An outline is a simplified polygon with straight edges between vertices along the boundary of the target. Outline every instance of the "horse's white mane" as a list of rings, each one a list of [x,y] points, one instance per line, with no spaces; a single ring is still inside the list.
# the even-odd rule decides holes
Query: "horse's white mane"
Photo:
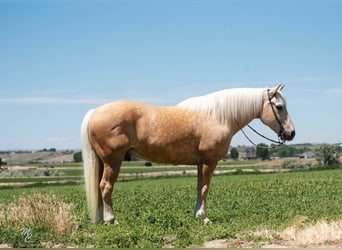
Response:
[[[206,114],[210,116],[214,116],[220,123],[228,125],[230,122],[234,122],[243,121],[252,117],[256,117],[260,113],[262,109],[263,99],[263,94],[266,89],[262,88],[237,88],[233,89],[228,89],[215,92],[202,96],[189,98],[183,101],[176,106],[178,106]]]

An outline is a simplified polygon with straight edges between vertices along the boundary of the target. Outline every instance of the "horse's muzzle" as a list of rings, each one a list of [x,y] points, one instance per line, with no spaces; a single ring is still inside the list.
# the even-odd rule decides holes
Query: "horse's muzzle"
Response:
[[[287,131],[283,130],[282,132],[281,130],[280,137],[283,141],[290,141],[294,139],[292,138],[294,138],[296,134],[295,130],[289,131]]]

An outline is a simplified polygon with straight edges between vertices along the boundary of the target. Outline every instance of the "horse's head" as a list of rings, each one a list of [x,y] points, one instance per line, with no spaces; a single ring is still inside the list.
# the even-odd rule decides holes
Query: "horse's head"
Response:
[[[271,128],[283,141],[287,140],[289,141],[293,139],[295,135],[295,129],[291,119],[287,111],[285,99],[283,95],[280,91],[283,89],[284,85],[280,84],[274,88],[266,90],[264,94],[263,111],[262,109],[261,119],[263,123]]]

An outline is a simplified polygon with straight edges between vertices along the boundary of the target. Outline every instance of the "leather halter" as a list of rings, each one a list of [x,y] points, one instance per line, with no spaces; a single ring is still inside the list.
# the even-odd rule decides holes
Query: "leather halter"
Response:
[[[278,134],[278,138],[279,140],[281,135],[284,131],[284,128],[278,117],[278,116],[275,111],[274,106],[273,104],[272,106],[272,101],[271,101],[275,96],[277,93],[276,91],[271,97],[270,94],[270,89],[267,90],[268,95],[268,99],[272,109],[274,116],[276,119],[279,125],[280,129],[279,133]],[[281,144],[283,144],[282,142]]]

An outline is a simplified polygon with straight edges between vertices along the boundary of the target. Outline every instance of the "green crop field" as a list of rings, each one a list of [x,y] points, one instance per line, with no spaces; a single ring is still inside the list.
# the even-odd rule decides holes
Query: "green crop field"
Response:
[[[58,164],[53,167],[45,167],[33,165],[22,166],[20,169],[11,169],[8,171],[0,171],[0,185],[3,183],[31,183],[35,185],[40,183],[44,183],[53,181],[58,182],[58,181],[81,182],[83,179],[83,168],[81,163],[69,163],[67,164]],[[167,175],[166,172],[173,172],[168,175],[176,175],[175,172],[180,172],[177,174],[188,174],[186,173],[197,171],[197,166],[178,166],[155,164],[154,162],[152,167],[146,167],[144,161],[135,161],[131,162],[123,162],[120,173],[119,179],[127,180],[147,178],[152,177],[148,174],[157,172],[161,175]],[[229,171],[248,169],[252,169],[256,171],[268,168],[258,161],[246,160],[240,161],[220,161],[216,169],[216,170],[220,171],[231,170]]]
[[[0,214],[0,243],[7,243],[17,247],[42,247],[49,243],[63,246],[96,247],[162,247],[166,246],[183,247],[200,245],[209,240],[216,239],[239,238],[243,240],[258,242],[263,241],[262,237],[251,236],[250,232],[263,229],[276,230],[282,230],[289,226],[299,217],[306,217],[308,222],[315,222],[321,220],[337,220],[342,218],[342,169],[264,174],[237,174],[214,176],[208,198],[207,213],[212,223],[205,225],[200,221],[192,217],[196,198],[196,177],[181,177],[150,179],[118,182],[113,193],[114,207],[119,225],[92,224],[87,214],[84,186],[79,184],[54,185],[26,188],[6,188],[0,189],[0,200],[2,207],[9,209],[10,202],[18,202],[19,197],[29,197],[35,193],[54,194],[64,202],[73,206],[72,212],[74,226],[71,232],[58,234],[38,224],[25,224],[19,228],[3,224],[5,214]],[[29,237],[23,233],[23,227],[30,232]],[[2,213],[9,212],[5,209],[1,209]]]

